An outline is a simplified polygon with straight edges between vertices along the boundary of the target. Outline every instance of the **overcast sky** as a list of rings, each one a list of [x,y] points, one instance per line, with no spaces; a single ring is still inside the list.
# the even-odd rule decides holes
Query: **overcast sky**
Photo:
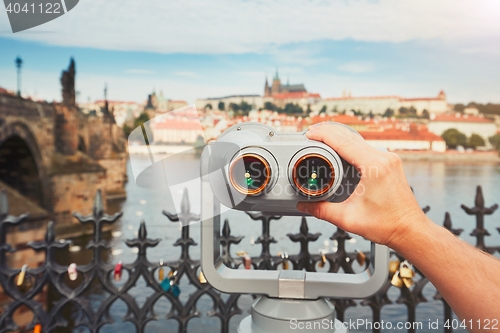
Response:
[[[197,98],[239,94],[262,93],[265,76],[271,79],[277,67],[282,80],[292,83],[304,83],[308,90],[329,97],[339,96],[343,90],[350,90],[354,96],[369,95],[436,96],[441,89],[445,90],[451,102],[500,102],[500,0],[469,0],[409,1],[405,0],[355,1],[300,1],[296,0],[252,1],[248,0],[182,1],[82,0],[72,11],[51,22],[24,32],[12,34],[5,9],[0,11],[0,86],[15,90],[16,82],[14,60],[17,55],[23,57],[23,91],[50,100],[60,100],[59,72],[68,65],[70,56],[74,56],[77,64],[77,88],[80,102],[101,98],[104,84],[109,85],[109,99],[141,101],[154,89],[173,99],[185,99],[191,103]]]

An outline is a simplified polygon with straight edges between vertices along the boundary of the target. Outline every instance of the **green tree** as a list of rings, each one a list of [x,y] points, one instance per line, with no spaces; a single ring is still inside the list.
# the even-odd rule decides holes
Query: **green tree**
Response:
[[[146,112],[142,112],[134,121],[134,128],[135,128],[142,125],[150,120],[149,116]]]
[[[464,111],[465,107],[465,105],[458,103],[460,104],[455,104],[454,107],[454,111],[460,112],[462,113]]]
[[[239,106],[241,111],[244,113],[248,114],[248,113],[252,108],[252,106],[245,101],[242,101]]]
[[[467,145],[469,147],[475,149],[478,147],[483,146],[485,146],[485,142],[483,138],[480,135],[473,133],[468,140]]]
[[[206,143],[202,135],[198,135],[194,143],[193,144],[195,151],[195,153],[199,156],[201,155],[203,150],[205,147]]]
[[[274,111],[278,110],[277,109],[276,105],[274,105],[271,101],[270,103],[269,101],[264,103],[264,109]]]
[[[458,146],[465,146],[467,143],[467,139],[466,135],[456,129],[452,128],[454,129],[449,129],[443,132],[442,137],[445,141],[447,146],[450,148],[454,149]]]
[[[282,113],[291,114],[303,114],[304,112],[304,110],[299,105],[291,103],[287,103],[282,111]],[[278,112],[280,112],[279,110]]]
[[[144,135],[142,130],[135,130],[136,128],[140,128],[143,124],[145,132],[146,130],[147,137],[149,144],[153,139],[152,132],[150,129],[148,121],[151,120],[146,112],[142,112],[134,121],[133,128],[129,128],[128,126],[124,126],[123,130],[125,135],[129,140],[134,141],[145,141]]]
[[[205,105],[205,109],[209,109],[212,110],[212,105],[209,103]]]
[[[383,114],[383,117],[387,117],[389,118],[393,116],[394,116],[394,110],[389,108],[387,108]]]
[[[410,108],[402,107],[399,110],[399,114],[402,116],[412,116],[416,115],[416,110],[412,105]]]
[[[500,134],[495,134],[489,138],[489,141],[494,148],[500,151]]]
[[[132,128],[130,127],[126,124],[124,124],[122,128],[124,136],[126,137],[124,138],[128,138],[131,132],[132,132]]]
[[[430,118],[430,114],[429,113],[425,108],[422,113],[422,117],[428,119]]]
[[[323,106],[320,111],[319,113],[326,113],[327,108],[326,105],[323,105]]]
[[[240,110],[240,106],[238,104],[234,103],[230,103],[229,105],[229,109],[235,112],[239,111]]]
[[[221,101],[218,103],[218,108],[220,111],[224,111],[225,109],[225,103]]]

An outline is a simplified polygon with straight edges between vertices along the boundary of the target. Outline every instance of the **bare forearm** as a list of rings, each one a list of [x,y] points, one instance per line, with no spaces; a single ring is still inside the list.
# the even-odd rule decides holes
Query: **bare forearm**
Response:
[[[500,279],[494,277],[500,276],[500,261],[485,253],[458,239],[446,229],[436,225],[424,215],[417,215],[413,219],[407,232],[391,244],[392,248],[400,253],[418,268],[434,285],[459,317],[466,320],[500,320]],[[470,332],[477,332],[482,331],[476,324]],[[500,331],[499,324],[496,329]]]

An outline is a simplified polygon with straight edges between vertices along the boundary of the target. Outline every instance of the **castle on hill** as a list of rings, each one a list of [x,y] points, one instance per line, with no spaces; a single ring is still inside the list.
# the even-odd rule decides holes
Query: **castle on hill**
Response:
[[[288,83],[288,81],[286,85],[281,84],[281,81],[279,77],[278,70],[273,79],[271,87],[269,86],[268,81],[266,76],[264,91],[263,97],[267,97],[272,96],[277,94],[292,93],[308,93],[303,84],[294,84],[292,85]]]

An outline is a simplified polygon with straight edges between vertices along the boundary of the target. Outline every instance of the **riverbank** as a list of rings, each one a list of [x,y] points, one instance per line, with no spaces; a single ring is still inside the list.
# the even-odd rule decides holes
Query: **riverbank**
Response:
[[[422,151],[393,151],[404,161],[435,161],[440,162],[444,161],[457,162],[487,162],[500,163],[500,158],[498,152],[494,151],[478,152],[480,151],[466,152],[461,152],[453,150],[450,150],[443,153],[442,152]]]
[[[189,145],[149,145],[151,146],[143,145],[128,145],[128,151],[129,155],[168,155],[181,154],[179,153],[186,154],[195,154],[196,150],[193,146]]]

